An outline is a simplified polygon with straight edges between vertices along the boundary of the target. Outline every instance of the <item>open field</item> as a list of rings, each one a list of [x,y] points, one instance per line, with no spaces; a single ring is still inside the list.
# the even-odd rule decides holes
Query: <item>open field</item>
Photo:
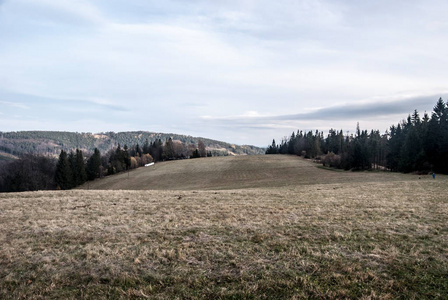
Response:
[[[363,172],[338,172],[338,170],[329,171],[316,168],[317,165],[308,160],[304,160],[296,156],[276,155],[238,156],[218,157],[161,162],[149,167],[143,167],[127,172],[103,178],[84,185],[80,189],[119,190],[212,190],[258,188],[274,188],[322,183],[370,182],[416,180],[416,176],[393,173]]]
[[[198,180],[182,181],[199,170],[186,170],[188,176],[181,172],[183,162],[167,162],[164,169],[177,179],[166,177],[173,190],[163,190],[164,184],[147,174],[156,190],[77,190],[0,194],[0,298],[57,299],[108,298],[191,299],[294,299],[317,298],[406,299],[445,298],[448,293],[448,198],[446,194],[448,176],[424,177],[403,174],[334,172],[317,168],[312,163],[288,156],[254,157],[208,160],[210,171]],[[138,170],[129,174],[129,189],[137,179]],[[94,182],[90,187],[101,188],[107,178]],[[213,175],[213,169],[228,177],[221,180]],[[119,188],[118,184],[112,180],[106,188]],[[208,167],[199,167],[203,160],[196,160],[201,173]]]

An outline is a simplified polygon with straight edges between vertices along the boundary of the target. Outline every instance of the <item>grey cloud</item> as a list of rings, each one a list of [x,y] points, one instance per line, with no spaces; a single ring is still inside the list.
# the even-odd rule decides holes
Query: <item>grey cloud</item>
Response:
[[[355,119],[359,120],[363,118],[380,117],[399,114],[403,114],[403,118],[406,114],[410,114],[415,109],[419,110],[432,108],[439,96],[424,96],[420,97],[414,97],[391,102],[372,102],[361,104],[348,104],[326,108],[322,108],[310,113],[303,113],[278,116],[272,118],[272,120],[330,120],[351,119]]]
[[[400,115],[404,118],[416,108],[422,115],[425,110],[430,114],[440,95],[411,97],[389,102],[370,102],[362,104],[347,104],[318,109],[313,112],[271,116],[235,116],[214,118],[210,117],[204,119],[212,122],[233,127],[241,127],[254,126],[257,128],[264,127],[269,123],[271,127],[285,122],[304,121],[344,121],[348,120],[361,121],[367,118],[382,117],[382,118],[390,116]],[[401,120],[394,120],[398,122]]]

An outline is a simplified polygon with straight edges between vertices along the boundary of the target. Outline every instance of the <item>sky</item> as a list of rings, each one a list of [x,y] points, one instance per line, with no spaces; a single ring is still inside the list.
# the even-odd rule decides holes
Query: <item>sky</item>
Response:
[[[330,128],[354,132],[358,121],[361,129],[385,131],[414,111],[430,113],[439,98],[448,100],[448,0],[403,1],[373,0],[360,1],[346,0],[213,0],[157,0],[0,0],[0,131],[45,130],[84,132],[130,131],[139,130],[190,135],[215,139],[232,143],[265,146],[298,130],[319,130],[327,134]]]

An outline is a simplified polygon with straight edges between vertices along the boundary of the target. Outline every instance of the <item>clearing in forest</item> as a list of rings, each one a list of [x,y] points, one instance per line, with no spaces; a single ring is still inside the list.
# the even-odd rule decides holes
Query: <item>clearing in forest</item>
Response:
[[[95,181],[90,187],[109,189],[140,189],[136,190],[88,190],[52,191],[0,194],[0,298],[55,299],[296,299],[320,298],[405,299],[444,298],[448,293],[448,199],[446,195],[447,176],[437,176],[435,181],[429,176],[422,176],[375,172],[337,172],[317,168],[313,163],[294,157],[277,155],[215,158],[159,163],[154,169],[144,168],[123,174]]]

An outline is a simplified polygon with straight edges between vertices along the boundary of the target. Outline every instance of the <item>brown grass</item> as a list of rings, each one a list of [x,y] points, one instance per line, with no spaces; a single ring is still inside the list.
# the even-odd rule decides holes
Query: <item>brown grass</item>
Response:
[[[241,156],[217,157],[162,162],[150,167],[143,167],[129,172],[103,178],[84,185],[80,189],[115,190],[209,190],[261,188],[273,188],[324,183],[366,182],[405,180],[415,180],[416,176],[393,173],[365,172],[330,172],[318,168],[310,161],[295,156],[273,155]]]
[[[221,190],[79,191],[0,194],[0,298],[28,299],[57,298],[77,299],[81,298],[220,299],[327,298],[394,299],[444,298],[448,293],[448,222],[447,177],[440,176],[435,180],[408,175],[380,173],[340,173],[318,169],[308,162],[300,161],[308,173],[325,179],[327,183],[297,183],[297,179],[265,184],[268,188]],[[287,158],[279,157],[279,165]]]

